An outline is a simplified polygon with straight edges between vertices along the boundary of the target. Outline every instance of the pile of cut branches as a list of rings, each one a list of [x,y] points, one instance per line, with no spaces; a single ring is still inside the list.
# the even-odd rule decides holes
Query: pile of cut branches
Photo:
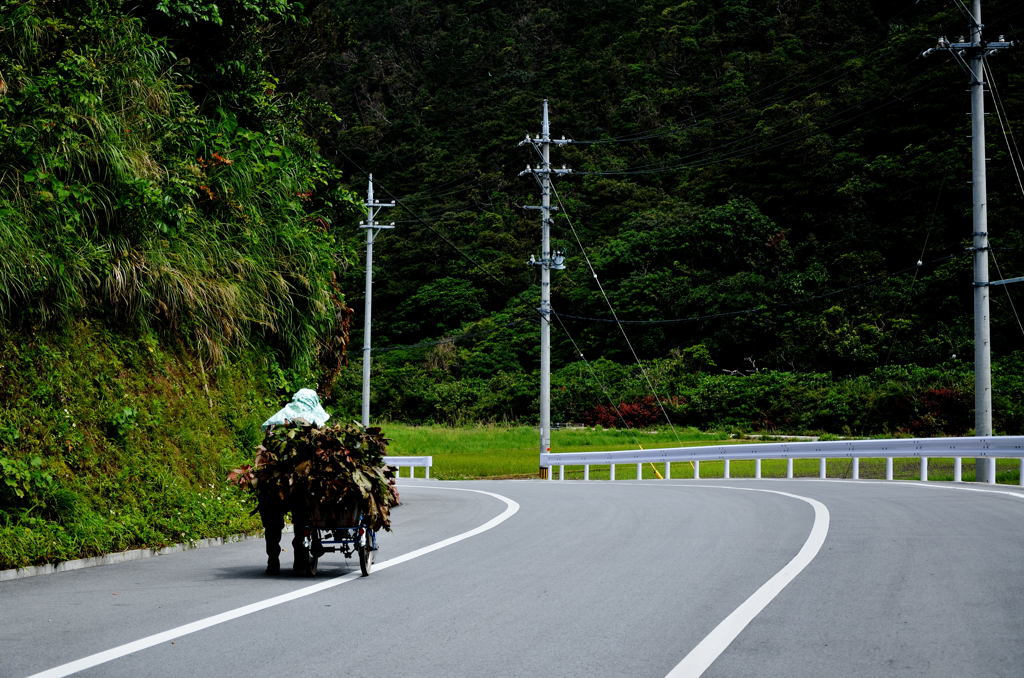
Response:
[[[302,514],[315,524],[327,527],[352,526],[333,521],[351,521],[357,512],[361,512],[374,530],[390,530],[390,509],[400,503],[395,480],[396,469],[385,464],[383,459],[388,441],[378,427],[364,428],[356,423],[327,426],[320,428],[294,423],[268,427],[253,464],[234,469],[229,475],[230,481],[257,494],[258,500],[280,502],[295,514]]]

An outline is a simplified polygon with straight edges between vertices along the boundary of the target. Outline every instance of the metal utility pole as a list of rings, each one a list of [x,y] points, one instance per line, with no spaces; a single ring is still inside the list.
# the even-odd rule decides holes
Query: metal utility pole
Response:
[[[975,419],[975,434],[980,437],[992,435],[990,316],[989,318],[989,277],[988,263],[989,241],[988,237],[984,103],[985,81],[984,65],[986,56],[1013,45],[1001,36],[997,42],[985,42],[982,37],[981,0],[973,0],[969,42],[962,37],[953,44],[944,37],[939,38],[936,47],[923,52],[924,57],[939,50],[949,52],[959,61],[967,66],[970,76],[972,135],[973,242],[974,298]],[[995,461],[990,458],[976,458],[976,481],[995,483]]]
[[[571,143],[570,139],[550,139],[548,104],[546,98],[543,103],[542,128],[540,137],[532,138],[528,135],[519,145],[531,145],[538,154],[541,163],[539,167],[528,166],[520,175],[533,174],[541,190],[541,205],[525,208],[540,210],[542,232],[540,261],[532,255],[529,263],[541,267],[540,333],[540,402],[539,451],[541,455],[551,451],[550,396],[550,331],[551,309],[551,270],[564,270],[564,253],[551,250],[550,236],[551,214],[557,207],[551,207],[551,176],[572,173],[568,168],[552,169],[550,163],[550,148],[552,144],[559,146]],[[540,477],[547,477],[547,467],[540,466]]]
[[[367,200],[365,204],[367,211],[367,222],[360,222],[360,227],[366,229],[366,261],[365,284],[364,332],[362,378],[361,424],[365,427],[369,426],[370,406],[371,330],[372,281],[373,259],[373,244],[377,233],[381,230],[394,228],[394,223],[387,225],[377,224],[374,219],[381,208],[394,207],[396,202],[380,203],[374,201],[374,192],[373,177],[370,173],[368,183]]]

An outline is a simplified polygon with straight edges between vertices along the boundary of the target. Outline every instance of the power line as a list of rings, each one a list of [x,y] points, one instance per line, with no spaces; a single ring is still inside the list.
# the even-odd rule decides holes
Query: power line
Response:
[[[684,318],[652,320],[625,320],[617,318],[603,318],[557,313],[559,317],[582,321],[606,323],[616,323],[626,325],[662,325],[687,323],[741,316],[800,307],[810,302],[833,297],[858,289],[877,284],[906,273],[912,270],[917,271],[921,266],[940,263],[964,256],[963,252],[949,255],[903,268],[845,288],[807,297],[795,302],[781,302],[733,311],[727,311]]]
[[[765,152],[807,139],[827,131],[846,124],[896,103],[902,102],[904,96],[923,90],[926,86],[922,85],[909,90],[898,96],[856,114],[809,130],[795,129],[774,137],[776,142],[760,146],[750,146],[748,142],[762,138],[761,135],[752,134],[731,141],[720,146],[684,156],[696,160],[659,167],[646,165],[620,170],[576,171],[575,174],[601,176],[641,175],[666,173],[709,166]],[[736,146],[744,146],[739,150],[715,157],[710,157],[714,152]],[[862,108],[859,106],[852,106],[833,114],[832,118]]]
[[[462,342],[480,337],[490,336],[502,330],[518,326],[535,318],[535,313],[520,313],[516,318],[492,328],[471,329],[456,335],[448,335],[439,339],[420,342],[414,344],[394,345],[374,349],[374,353],[384,353],[405,350],[414,350],[424,348],[429,348],[445,344]],[[478,325],[491,318],[486,318],[475,321]]]
[[[801,81],[801,88],[790,93],[791,97],[781,93],[751,104],[759,106],[794,100],[811,93],[819,92],[822,87],[832,84],[861,70],[855,67],[847,68],[846,64],[839,64],[816,75],[809,80],[805,79]],[[615,143],[634,143],[661,138],[689,130],[700,125],[710,118],[704,118],[688,124],[663,126],[631,135],[591,140],[573,140],[572,145],[597,145]],[[775,87],[779,84],[800,77],[800,73],[795,73],[750,92],[750,96]],[[732,120],[742,116],[746,111],[738,109],[724,115],[715,115],[713,119],[716,123]],[[846,69],[841,73],[829,79],[823,76],[839,69]]]
[[[647,372],[639,358],[622,324],[618,322],[617,314],[601,282],[570,218],[560,197],[556,190],[555,194],[562,212],[566,219],[574,236],[590,272],[613,316],[630,352],[639,368],[664,417],[677,441],[681,443],[679,436],[660,397],[659,397]]]
[[[490,271],[484,268],[478,261],[455,244],[443,233],[436,229],[427,221],[421,218],[418,213],[407,206],[380,182],[375,182],[377,186],[385,192],[396,204],[404,209],[418,223],[433,233],[466,260],[485,275],[496,282],[503,288],[507,289],[509,286],[507,281],[503,280]],[[339,154],[345,158],[361,173],[368,177],[369,173],[339,148]]]

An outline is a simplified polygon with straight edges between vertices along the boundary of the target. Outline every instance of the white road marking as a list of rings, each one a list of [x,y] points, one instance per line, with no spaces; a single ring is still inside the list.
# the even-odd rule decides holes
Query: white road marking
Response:
[[[112,661],[119,658],[189,634],[341,585],[360,577],[357,571],[284,594],[208,617],[152,635],[34,674],[27,678],[59,678]],[[475,528],[374,565],[374,571],[386,569],[433,552],[487,531],[497,526],[519,511],[519,504],[508,497],[488,491],[417,484],[416,487],[478,493],[490,496],[505,503],[505,510],[497,516]]]
[[[684,485],[665,483],[669,486],[708,489],[728,489],[774,493],[798,499],[811,505],[815,512],[815,520],[808,538],[796,556],[727,617],[667,674],[665,678],[696,678],[702,675],[756,616],[810,563],[820,550],[828,531],[830,517],[827,508],[815,499],[780,491],[717,485],[688,484]],[[1006,495],[1024,500],[1024,493],[1006,490],[925,483],[918,481],[901,482],[897,481],[821,479],[769,479],[778,481],[795,480],[802,482],[838,482],[856,484],[876,484],[912,486],[933,489],[943,489]],[[642,483],[618,483],[640,486]],[[658,486],[665,486],[661,483],[654,484]]]
[[[727,486],[695,485],[675,485],[681,487],[708,489],[726,489],[772,493],[800,500],[809,504],[814,509],[814,521],[810,533],[803,546],[793,559],[759,588],[743,603],[724,619],[667,674],[666,678],[695,678],[701,675],[726,649],[744,629],[815,557],[823,544],[829,528],[830,513],[823,503],[811,498],[780,491]]]
[[[970,487],[953,484],[942,484],[949,481],[929,481],[923,482],[919,480],[895,481],[866,479],[862,480],[830,479],[825,479],[820,482],[830,482],[856,484],[871,484],[897,486],[914,486],[923,488],[948,490],[1006,495],[1019,499],[1024,499],[1024,492],[1011,490],[991,489],[984,487]]]

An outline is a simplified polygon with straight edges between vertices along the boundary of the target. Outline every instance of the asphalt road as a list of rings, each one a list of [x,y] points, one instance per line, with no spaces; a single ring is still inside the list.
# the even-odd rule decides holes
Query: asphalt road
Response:
[[[359,577],[357,560],[326,554],[315,579],[263,576],[262,542],[254,541],[0,583],[0,678],[35,675],[251,677],[257,675],[430,677],[543,676],[787,676],[1024,676],[1024,493],[1014,488],[836,480],[577,482],[509,481],[455,483],[401,479],[403,505],[394,511],[394,531],[380,534],[376,568],[369,578]]]

